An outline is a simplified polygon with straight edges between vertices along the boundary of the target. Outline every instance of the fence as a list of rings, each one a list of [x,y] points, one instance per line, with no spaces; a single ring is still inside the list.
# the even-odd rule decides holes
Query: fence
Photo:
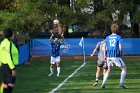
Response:
[[[51,47],[49,41],[49,39],[32,39],[30,42],[20,46],[19,48],[20,52],[19,59],[19,64],[22,64],[30,58],[30,56],[50,56],[51,54]],[[68,39],[69,38],[65,39],[64,44],[59,48],[61,48],[60,53],[62,55],[82,55],[82,49],[79,45],[80,38],[70,38]],[[123,50],[124,48],[123,54],[126,55],[140,55],[140,50],[139,45],[140,47],[140,38],[124,38],[123,41]],[[87,55],[91,54],[93,49],[94,49],[97,43],[98,42],[102,40],[101,38],[86,38],[84,39],[85,45],[85,54]],[[29,46],[30,44],[30,48]]]
[[[19,46],[19,64],[22,64],[30,59],[30,42],[27,43]]]

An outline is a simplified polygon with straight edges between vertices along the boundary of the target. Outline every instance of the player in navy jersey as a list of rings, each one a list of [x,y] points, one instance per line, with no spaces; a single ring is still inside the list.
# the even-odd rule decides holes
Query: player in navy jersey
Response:
[[[103,59],[107,60],[107,64],[108,68],[107,71],[104,76],[102,84],[102,86],[100,87],[105,88],[107,79],[108,79],[108,77],[113,65],[113,62],[116,66],[120,67],[121,71],[120,83],[119,87],[123,88],[127,88],[124,86],[124,81],[126,74],[126,68],[125,64],[121,58],[122,52],[122,40],[121,36],[120,36],[116,34],[118,29],[118,25],[114,23],[115,24],[112,24],[111,28],[112,34],[106,37],[105,41],[106,43],[104,47],[106,50],[104,54],[104,56],[105,58]]]
[[[50,71],[51,73],[47,76],[50,76],[54,74],[54,65],[56,62],[57,72],[57,78],[60,74],[60,47],[62,43],[63,45],[64,37],[62,32],[61,37],[62,38],[60,41],[58,35],[54,37],[54,41],[53,43],[52,39],[54,35],[53,33],[50,38],[50,43],[52,48],[51,53],[52,51],[51,56],[51,62],[50,60],[51,66],[50,67]]]
[[[98,42],[94,50],[93,51],[93,52],[90,56],[96,55],[95,54],[98,50],[98,57],[97,66],[96,77],[95,84],[94,82],[93,86],[97,86],[99,77],[100,75],[100,71],[102,67],[103,69],[103,76],[107,70],[107,65],[105,61],[104,63],[104,48],[105,40],[101,40],[103,41]]]

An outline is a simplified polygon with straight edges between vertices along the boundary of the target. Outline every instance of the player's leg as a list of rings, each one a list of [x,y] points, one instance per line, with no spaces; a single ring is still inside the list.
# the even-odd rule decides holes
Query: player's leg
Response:
[[[104,76],[108,68],[107,65],[106,61],[103,66],[103,76]]]
[[[124,86],[124,81],[126,74],[126,69],[125,64],[121,58],[116,58],[116,61],[114,62],[116,66],[120,67],[121,71],[120,82],[119,86],[123,88],[127,88]]]
[[[52,76],[54,74],[54,70],[55,58],[51,56],[50,67],[50,74],[47,76]]]
[[[110,73],[113,65],[110,59],[112,58],[107,58],[107,66],[108,68],[105,74],[104,73],[103,81],[101,87],[104,88],[105,88],[107,79],[108,79]]]
[[[2,70],[0,66],[0,93],[3,93],[3,88],[4,86],[3,81],[3,77],[2,79],[3,75]]]
[[[5,65],[3,69],[3,76],[4,88],[3,93],[12,93],[15,82],[15,77],[17,76],[13,76],[12,72],[13,73],[11,69],[10,69],[8,65]],[[15,75],[16,75],[16,74],[15,73]]]
[[[108,66],[108,68],[105,74],[104,75],[102,85],[102,86],[100,87],[105,88],[107,79],[108,79],[110,73],[112,68],[112,66]]]
[[[100,71],[103,66],[104,62],[103,59],[99,58],[97,62],[98,66],[97,64],[96,77],[96,79],[94,84],[93,85],[93,86],[97,86],[100,75]]]
[[[124,85],[124,80],[126,76],[126,68],[127,67],[123,66],[121,68],[122,71],[121,72],[120,82],[119,87],[121,87],[125,89],[126,87]]]
[[[100,71],[101,67],[97,66],[96,75],[96,79],[94,84],[93,85],[93,86],[97,86],[100,74]]]
[[[51,64],[50,67],[50,74],[47,76],[52,76],[54,73],[54,64]]]
[[[60,73],[60,69],[61,71],[60,66],[60,56],[58,56],[57,58],[56,56],[56,61],[57,73],[57,77],[59,77]]]
[[[3,82],[1,82],[0,87],[0,93],[4,93],[3,92],[4,85]]]

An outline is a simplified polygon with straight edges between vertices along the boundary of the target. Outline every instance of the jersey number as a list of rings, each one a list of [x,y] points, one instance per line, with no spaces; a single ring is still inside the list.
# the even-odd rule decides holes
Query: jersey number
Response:
[[[116,40],[114,39],[110,39],[109,42],[110,42],[110,46],[114,47],[116,42]]]

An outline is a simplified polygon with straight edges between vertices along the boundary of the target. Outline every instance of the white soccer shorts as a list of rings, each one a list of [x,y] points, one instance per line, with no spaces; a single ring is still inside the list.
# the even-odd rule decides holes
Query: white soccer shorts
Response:
[[[107,60],[107,66],[113,66],[113,62],[116,66],[120,67],[125,66],[125,64],[121,58],[119,57],[116,58],[112,57],[108,57]]]
[[[49,63],[54,64],[56,63],[54,62],[60,62],[60,56],[57,56],[56,58],[52,56],[51,57],[51,62]]]

